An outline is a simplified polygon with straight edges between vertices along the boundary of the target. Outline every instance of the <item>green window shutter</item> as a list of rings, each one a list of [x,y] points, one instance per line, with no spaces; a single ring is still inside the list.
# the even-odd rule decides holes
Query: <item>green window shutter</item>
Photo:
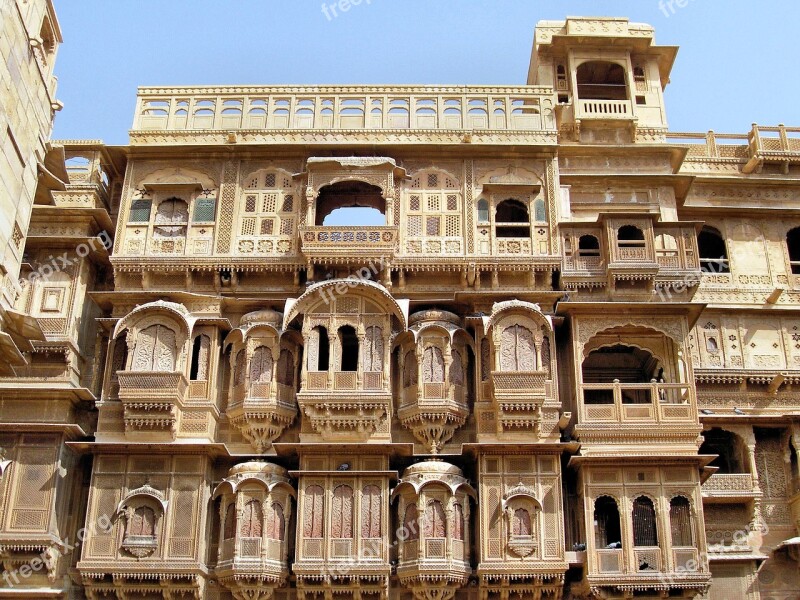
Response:
[[[216,204],[216,198],[200,198],[195,201],[195,205],[193,218],[193,222],[209,222],[215,220]]]
[[[134,200],[131,206],[129,221],[131,223],[145,223],[149,222],[150,218],[152,202],[151,200],[143,199]]]

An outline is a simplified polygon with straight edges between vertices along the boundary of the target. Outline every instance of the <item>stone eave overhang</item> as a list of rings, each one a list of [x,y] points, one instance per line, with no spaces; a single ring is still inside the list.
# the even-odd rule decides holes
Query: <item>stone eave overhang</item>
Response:
[[[607,466],[616,467],[664,466],[685,465],[689,464],[695,466],[699,469],[703,469],[716,459],[717,455],[664,455],[658,456],[651,454],[643,454],[626,452],[623,448],[614,455],[571,456],[568,462],[568,468],[578,468],[586,464],[603,467]],[[624,459],[624,464],[621,464],[621,459]]]
[[[618,316],[627,315],[657,315],[662,317],[666,314],[674,316],[687,316],[690,329],[694,325],[708,305],[704,303],[693,303],[633,302],[583,302],[563,301],[558,303],[556,313],[566,316],[583,316],[587,315],[594,316],[602,314]]]

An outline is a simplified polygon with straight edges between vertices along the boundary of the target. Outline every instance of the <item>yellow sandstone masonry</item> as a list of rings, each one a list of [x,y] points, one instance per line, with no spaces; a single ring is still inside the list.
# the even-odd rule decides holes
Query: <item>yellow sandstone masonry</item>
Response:
[[[663,95],[678,48],[655,45],[654,28],[619,18],[572,18],[538,23],[527,84],[500,86],[280,86],[140,88],[129,146],[109,148],[98,141],[47,142],[56,102],[51,66],[60,37],[51,4],[42,0],[3,2],[0,240],[5,280],[0,337],[0,598],[311,600],[774,599],[800,596],[800,426],[800,128],[755,126],[743,136],[669,132]],[[375,220],[334,226],[329,218],[355,206]]]

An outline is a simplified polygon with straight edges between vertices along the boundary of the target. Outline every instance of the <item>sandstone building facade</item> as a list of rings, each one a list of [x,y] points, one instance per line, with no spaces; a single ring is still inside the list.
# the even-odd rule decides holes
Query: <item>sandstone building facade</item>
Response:
[[[33,282],[16,295],[15,311],[33,316],[45,334],[0,383],[0,557],[0,598],[478,600],[605,598],[791,599],[800,596],[800,423],[800,129],[754,126],[745,136],[668,132],[663,93],[678,49],[656,45],[652,27],[620,19],[572,18],[538,24],[527,85],[141,88],[128,147],[109,147],[97,142],[58,142],[68,163],[65,185],[32,209],[22,274]]]

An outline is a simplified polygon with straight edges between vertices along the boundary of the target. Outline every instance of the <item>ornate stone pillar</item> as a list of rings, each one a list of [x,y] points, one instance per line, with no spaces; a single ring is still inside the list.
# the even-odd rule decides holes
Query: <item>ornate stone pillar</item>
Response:
[[[751,472],[754,492],[760,495],[762,491],[760,483],[756,459],[755,455],[756,449],[756,441],[754,432],[752,426],[749,426],[742,431],[742,436],[745,442],[747,449],[747,459]],[[753,519],[751,525],[751,530],[756,530],[760,528],[762,523],[761,506],[760,498],[756,498],[754,501]]]

